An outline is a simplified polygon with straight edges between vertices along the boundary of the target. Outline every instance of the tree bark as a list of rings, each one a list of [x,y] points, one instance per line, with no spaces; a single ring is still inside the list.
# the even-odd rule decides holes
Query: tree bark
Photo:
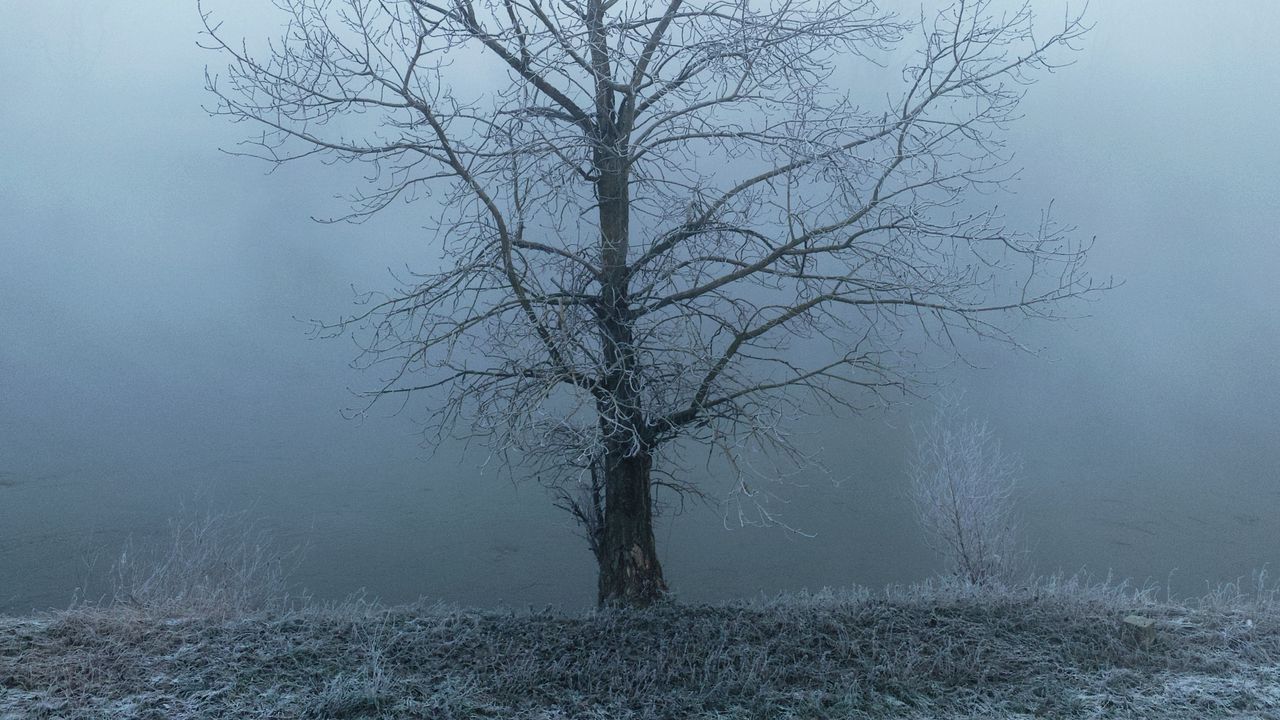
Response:
[[[646,606],[662,598],[668,591],[657,555],[652,518],[651,476],[651,456],[647,454],[636,456],[615,456],[606,460],[606,492],[604,524],[599,558],[598,603]]]

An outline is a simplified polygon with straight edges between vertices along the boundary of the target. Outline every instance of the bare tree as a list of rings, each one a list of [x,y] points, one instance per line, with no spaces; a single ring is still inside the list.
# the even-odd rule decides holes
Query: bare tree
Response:
[[[977,585],[1008,578],[1015,568],[1017,535],[1013,494],[1020,466],[1017,460],[1003,451],[1000,442],[985,422],[967,417],[965,413],[953,405],[941,408],[930,423],[916,429],[916,453],[909,466],[912,499],[929,544],[945,561],[949,571],[965,581]]]
[[[918,22],[883,11],[872,2],[825,0],[667,0],[276,0],[290,20],[284,35],[259,53],[230,38],[202,7],[208,44],[229,63],[207,79],[218,113],[262,128],[241,150],[278,164],[314,155],[369,164],[369,182],[352,195],[349,221],[364,219],[398,200],[429,199],[429,224],[446,259],[441,269],[411,275],[393,292],[368,296],[365,311],[330,328],[364,327],[364,361],[385,369],[385,381],[371,396],[423,394],[431,431],[480,437],[558,492],[559,502],[582,520],[599,564],[599,600],[644,604],[666,590],[653,535],[654,488],[696,493],[701,489],[679,458],[700,445],[723,454],[738,468],[737,493],[755,498],[743,459],[760,449],[788,458],[787,421],[804,410],[851,407],[912,382],[911,332],[950,350],[957,331],[1010,341],[1010,315],[1052,316],[1060,302],[1098,289],[1082,270],[1086,247],[1049,222],[1030,233],[1009,229],[995,211],[969,207],[972,192],[998,187],[1009,175],[1001,137],[1034,73],[1053,68],[1086,28],[1073,15],[1049,34],[1038,35],[1029,4],[1001,12],[988,0],[961,0]],[[858,67],[893,77],[884,87],[856,98],[848,85]],[[920,43],[898,73],[881,72],[904,42]]]

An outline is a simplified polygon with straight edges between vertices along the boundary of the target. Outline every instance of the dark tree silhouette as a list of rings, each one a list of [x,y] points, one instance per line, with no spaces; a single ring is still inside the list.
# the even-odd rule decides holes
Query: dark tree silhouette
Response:
[[[699,493],[695,477],[679,470],[681,451],[703,444],[735,461],[740,499],[757,497],[738,458],[757,450],[793,453],[783,429],[799,409],[816,404],[850,407],[892,389],[909,389],[917,369],[904,337],[922,326],[926,340],[951,350],[957,331],[1013,341],[1005,318],[1014,315],[1054,316],[1062,302],[1099,289],[1082,270],[1086,247],[1049,222],[1029,233],[1009,229],[997,213],[971,207],[973,191],[998,186],[1009,176],[1001,137],[1034,73],[1052,68],[1085,30],[1077,16],[1040,37],[1029,4],[1004,12],[985,1],[957,2],[920,21],[896,17],[871,2],[748,0],[276,0],[290,20],[284,35],[258,53],[231,39],[203,7],[206,41],[229,65],[206,81],[218,100],[212,111],[262,128],[243,150],[278,164],[315,155],[369,164],[369,182],[353,195],[349,219],[360,220],[400,199],[424,199],[446,263],[371,301],[353,321],[366,329],[365,359],[391,370],[373,396],[425,394],[432,429],[482,436],[556,491],[558,502],[582,522],[599,566],[599,602],[649,603],[666,592],[653,534],[654,488]],[[900,64],[889,92],[844,87],[853,69]],[[910,59],[899,48],[919,42]]]

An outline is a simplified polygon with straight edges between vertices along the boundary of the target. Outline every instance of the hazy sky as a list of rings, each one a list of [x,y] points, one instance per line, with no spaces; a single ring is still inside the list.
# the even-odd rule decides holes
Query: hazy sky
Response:
[[[360,226],[314,224],[307,218],[341,211],[333,196],[351,188],[352,174],[304,163],[267,175],[265,166],[223,154],[246,130],[205,114],[202,72],[219,58],[198,49],[194,1],[0,0],[0,358],[0,545],[0,577],[32,568],[31,538],[80,526],[84,538],[154,520],[193,492],[305,509],[313,526],[338,511],[321,499],[349,493],[367,503],[368,522],[345,525],[338,548],[378,523],[377,488],[422,478],[422,516],[402,521],[403,536],[454,522],[461,533],[502,483],[476,480],[472,464],[426,466],[406,418],[345,422],[337,412],[375,378],[348,370],[351,342],[308,340],[305,318],[334,318],[350,309],[351,287],[385,288],[388,267],[425,266],[434,256],[409,207]],[[1049,538],[1035,552],[1046,568],[1088,566],[1162,578],[1171,570],[1229,578],[1280,558],[1280,249],[1275,228],[1280,227],[1280,4],[1268,1],[1094,0],[1089,11],[1095,26],[1075,64],[1033,85],[1010,139],[1024,171],[1015,195],[999,201],[1016,216],[1053,203],[1057,215],[1097,239],[1090,269],[1125,282],[1088,308],[1089,318],[1027,328],[1022,338],[1045,351],[1039,358],[979,347],[973,358],[981,370],[956,369],[955,384],[1025,461],[1024,505],[1031,528]],[[834,496],[842,508],[892,496],[902,468],[908,412],[843,429],[860,439],[828,438],[830,464],[854,477]],[[881,541],[819,513],[808,522],[820,536],[804,550],[772,533],[708,540],[707,555],[737,573],[812,551],[812,583],[839,565],[837,546]],[[498,544],[547,525],[546,499],[534,487],[500,501]],[[277,33],[267,2],[209,0],[208,6],[253,37]],[[592,570],[559,518],[533,539]],[[928,567],[916,541],[902,541],[904,565]],[[693,577],[696,563],[665,551],[675,576]],[[677,543],[703,531],[681,522],[661,542]],[[1061,12],[1057,2],[1035,2],[1047,15]]]

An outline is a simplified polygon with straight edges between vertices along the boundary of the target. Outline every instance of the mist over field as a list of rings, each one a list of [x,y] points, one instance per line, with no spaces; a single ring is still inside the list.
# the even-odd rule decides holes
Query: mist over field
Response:
[[[276,169],[226,153],[253,130],[208,116],[202,75],[224,61],[195,45],[201,23],[193,2],[0,2],[0,126],[7,138],[0,156],[0,613],[64,606],[77,594],[101,592],[102,572],[127,539],[157,537],[182,507],[249,512],[283,541],[307,546],[296,580],[318,598],[341,598],[361,588],[389,603],[438,598],[468,606],[589,605],[595,597],[594,561],[569,519],[536,483],[514,483],[479,446],[421,447],[420,406],[381,402],[359,422],[341,416],[379,376],[348,367],[357,350],[352,338],[313,339],[308,320],[333,320],[353,311],[354,291],[390,289],[390,271],[432,269],[440,248],[420,227],[430,204],[398,205],[362,224],[318,224],[309,218],[338,215],[362,168],[304,162]],[[965,340],[963,358],[933,372],[934,389],[958,395],[1023,462],[1016,496],[1032,566],[1042,572],[1079,570],[1169,584],[1175,594],[1197,593],[1280,560],[1280,243],[1280,147],[1273,122],[1280,108],[1280,7],[1266,2],[1112,2],[1095,2],[1076,62],[1032,84],[1008,137],[1021,173],[1013,194],[990,196],[1014,220],[1035,224],[1043,207],[1096,241],[1087,266],[1094,276],[1123,281],[1063,322],[1025,322],[1016,336],[1036,353]],[[802,474],[777,488],[780,517],[804,534],[741,525],[731,509],[693,504],[658,521],[658,547],[671,587],[681,600],[724,600],[786,590],[917,581],[940,570],[919,533],[905,490],[912,426],[934,414],[930,400],[901,397],[902,404],[850,418],[803,417],[795,427],[831,472]],[[240,34],[259,40],[279,34],[281,22],[269,7],[243,0],[213,0],[207,6]],[[714,496],[729,490],[713,464],[706,486]]]

